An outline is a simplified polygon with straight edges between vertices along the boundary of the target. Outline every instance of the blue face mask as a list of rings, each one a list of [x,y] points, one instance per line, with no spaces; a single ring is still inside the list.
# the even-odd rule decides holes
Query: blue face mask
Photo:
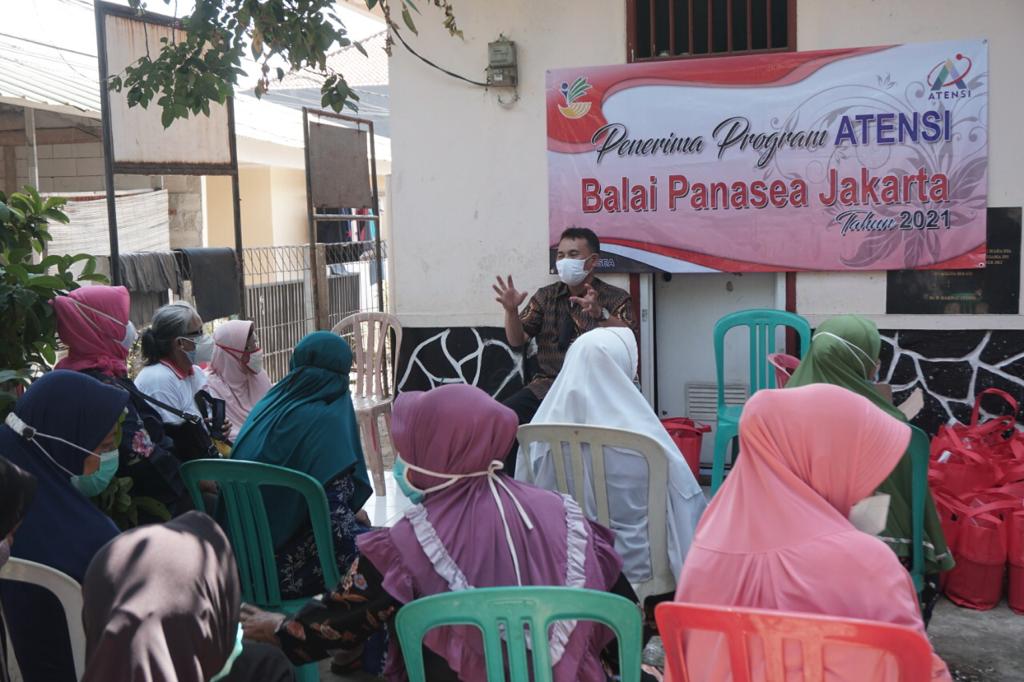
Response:
[[[407,464],[400,457],[396,456],[394,461],[393,470],[393,474],[397,485],[401,492],[414,504],[420,504],[424,497],[423,492],[413,486],[409,481],[407,476],[408,472]]]
[[[243,629],[240,623],[238,627],[235,645],[229,657],[221,671],[209,680],[209,682],[217,682],[229,675],[235,662],[243,650]]]
[[[101,460],[99,469],[91,474],[85,474],[70,477],[72,485],[87,497],[95,497],[102,493],[109,486],[119,467],[119,453],[116,449],[98,454]]]

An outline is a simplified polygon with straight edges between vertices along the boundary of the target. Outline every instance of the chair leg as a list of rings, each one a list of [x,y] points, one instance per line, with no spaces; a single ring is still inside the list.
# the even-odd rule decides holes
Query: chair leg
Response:
[[[370,466],[376,495],[381,497],[386,496],[386,488],[384,476],[384,471],[381,440],[379,428],[378,415],[374,414],[370,418],[369,428],[371,432],[372,448],[370,452],[371,459]]]
[[[732,429],[716,426],[711,488],[710,494],[712,498],[716,494],[724,479],[724,469],[726,452],[732,440],[733,434]]]

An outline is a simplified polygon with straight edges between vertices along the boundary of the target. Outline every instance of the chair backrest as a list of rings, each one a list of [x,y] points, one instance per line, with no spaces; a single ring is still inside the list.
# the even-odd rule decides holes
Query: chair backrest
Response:
[[[65,615],[75,670],[76,678],[80,679],[84,673],[86,660],[86,639],[82,619],[83,600],[81,587],[77,581],[60,571],[36,562],[15,558],[11,558],[0,570],[0,580],[7,580],[37,585],[53,593],[61,603]]]
[[[181,475],[197,509],[207,511],[199,485],[199,481],[216,481],[220,490],[220,503],[227,521],[227,532],[234,550],[239,569],[243,600],[267,609],[281,609],[282,605],[274,547],[261,487],[280,487],[295,491],[305,499],[315,539],[325,584],[329,587],[338,584],[340,576],[336,563],[328,503],[323,486],[314,478],[301,472],[263,463],[231,460],[203,459],[184,463],[181,468]]]
[[[751,682],[750,640],[756,636],[763,641],[764,682],[787,682],[783,653],[786,642],[799,642],[802,661],[804,682],[824,682],[824,649],[827,644],[856,645],[892,655],[899,667],[899,679],[904,682],[926,682],[931,679],[931,647],[923,635],[909,627],[871,621],[775,611],[667,602],[656,607],[656,620],[663,640],[668,668],[672,679],[678,682],[690,682],[685,656],[685,636],[688,631],[708,631],[722,634],[727,644],[733,682]]]
[[[605,460],[605,447],[635,453],[646,461],[648,476],[648,536],[652,569],[650,581],[634,586],[642,604],[647,596],[673,591],[676,581],[668,560],[667,535],[667,499],[668,463],[661,445],[650,436],[622,429],[570,424],[529,424],[518,427],[518,439],[525,453],[533,442],[547,443],[550,450],[558,490],[573,497],[583,510],[587,511],[586,496],[588,488],[592,491],[596,509],[596,521],[606,527],[611,527]],[[566,473],[565,457],[567,447],[572,471],[572,486]],[[589,444],[590,466],[585,467],[582,445]],[[588,467],[592,478],[586,478],[585,471]]]
[[[776,388],[784,388],[792,375],[799,366],[801,361],[797,357],[783,353],[770,353],[767,358],[768,362],[775,368]]]
[[[930,459],[930,439],[927,434],[916,426],[911,425],[912,436],[908,450],[911,456],[912,476],[912,497],[911,501],[912,521],[912,533],[911,576],[918,594],[923,590],[925,566],[924,555],[924,521]]]
[[[346,338],[353,350],[353,370],[355,377],[354,397],[366,397],[387,398],[393,396],[395,391],[395,374],[397,370],[397,357],[401,347],[402,335],[402,327],[397,317],[384,313],[375,313],[371,312],[354,314],[341,320],[332,330],[333,333]],[[394,334],[394,344],[388,352],[388,340]]]
[[[745,326],[749,329],[749,368],[750,374],[749,389],[751,395],[761,388],[776,388],[776,379],[774,370],[768,361],[768,356],[776,352],[776,328],[780,326],[793,328],[797,331],[800,341],[800,357],[806,356],[811,339],[810,326],[806,319],[794,313],[770,309],[752,309],[731,313],[719,319],[714,328],[714,347],[716,362],[718,409],[725,408],[724,343],[727,332],[733,328]]]
[[[611,628],[617,637],[622,682],[639,682],[642,650],[642,622],[637,605],[622,597],[605,592],[561,587],[499,587],[445,593],[419,599],[401,607],[396,618],[396,628],[410,682],[426,682],[421,641],[428,630],[439,626],[458,625],[477,626],[483,637],[488,682],[502,682],[506,679],[503,645],[507,646],[509,678],[512,682],[546,682],[552,680],[552,664],[548,641],[549,626],[558,621],[577,620],[597,621]],[[533,676],[530,675],[524,627],[528,627]]]

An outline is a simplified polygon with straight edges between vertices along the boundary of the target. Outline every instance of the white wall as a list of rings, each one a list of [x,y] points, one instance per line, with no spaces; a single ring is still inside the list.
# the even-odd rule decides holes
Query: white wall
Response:
[[[487,44],[502,33],[517,43],[521,99],[506,109],[497,100],[511,98],[510,92],[470,86],[432,69],[396,44],[391,61],[392,135],[391,221],[395,309],[406,326],[501,325],[503,316],[491,289],[495,274],[514,274],[517,285],[532,292],[552,280],[547,271],[548,220],[544,81],[547,68],[625,62],[625,2],[617,0],[562,1],[540,0],[467,0],[458,4],[457,18],[466,40],[449,37],[440,25],[441,15],[433,8],[422,6],[423,14],[415,19],[421,35],[407,37],[413,47],[447,69],[480,81],[487,63]]]
[[[1011,207],[1024,205],[1024,174],[1018,165],[1024,156],[1024,136],[1020,131],[1021,112],[1024,108],[1024,93],[1018,72],[1024,61],[1024,3],[1020,0],[984,0],[966,5],[958,0],[843,0],[798,0],[797,27],[798,50],[805,50],[970,38],[988,38],[990,71],[989,108],[989,207]],[[1021,316],[991,315],[885,315],[886,279],[885,273],[859,274],[799,274],[797,308],[815,323],[822,317],[844,312],[866,313],[885,328],[991,329],[1024,327]]]
[[[451,39],[439,26],[437,11],[426,9],[417,22],[421,35],[408,37],[416,48],[441,65],[472,78],[483,78],[487,43],[502,33],[516,41],[520,65],[520,100],[507,110],[497,103],[498,91],[487,92],[444,76],[396,45],[390,67],[392,87],[394,301],[404,323],[415,326],[501,325],[501,316],[489,287],[495,274],[514,274],[518,285],[531,291],[551,280],[546,270],[547,218],[547,182],[543,88],[546,68],[625,62],[625,0],[590,0],[577,2],[465,0],[456,13],[466,40]],[[1024,110],[1024,91],[1016,74],[1024,60],[1024,0],[984,0],[968,8],[959,0],[797,0],[798,48],[802,50],[981,37],[989,38],[991,67],[989,206],[1024,205],[1024,176],[1013,163],[1024,155],[1024,138],[1018,130],[1019,112]],[[798,281],[798,310],[816,321],[839,312],[867,313],[885,327],[1001,328],[1023,326],[1020,316],[884,316],[886,274],[800,274]]]

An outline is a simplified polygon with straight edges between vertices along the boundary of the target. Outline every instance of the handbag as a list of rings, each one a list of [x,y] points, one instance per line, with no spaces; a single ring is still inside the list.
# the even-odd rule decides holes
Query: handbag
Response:
[[[130,384],[125,387],[133,395],[182,419],[182,424],[164,424],[164,430],[174,443],[174,452],[180,461],[184,462],[196,459],[211,458],[219,458],[223,456],[214,441],[204,422],[205,417],[180,410],[140,391],[136,386]],[[202,408],[197,400],[197,407]]]
[[[1024,437],[1016,428],[1017,400],[1000,389],[987,389],[977,397],[969,424],[944,425],[932,442],[929,481],[947,543],[956,561],[956,567],[941,576],[941,584],[948,598],[958,605],[979,610],[991,609],[999,603],[1008,577],[1015,612],[1024,613],[1024,465]],[[987,395],[999,396],[1011,406],[1013,413],[980,422],[981,400]]]

